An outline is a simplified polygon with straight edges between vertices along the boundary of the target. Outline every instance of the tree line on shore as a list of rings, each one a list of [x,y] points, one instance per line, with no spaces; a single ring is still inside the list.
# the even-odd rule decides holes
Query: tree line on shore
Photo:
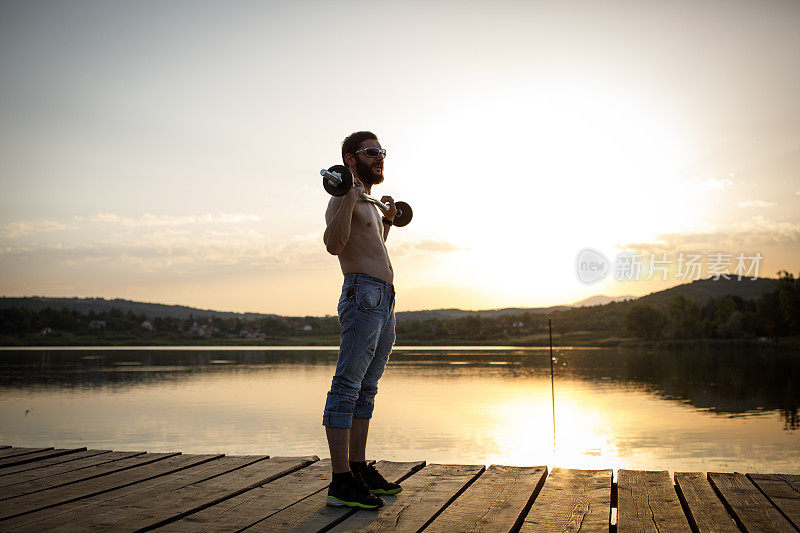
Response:
[[[471,316],[454,319],[397,322],[398,339],[433,342],[447,337],[468,340],[538,338],[541,342],[547,337],[547,319],[551,317],[555,335],[581,341],[587,341],[628,337],[651,341],[674,339],[717,339],[774,338],[800,335],[800,277],[796,278],[789,272],[781,271],[773,291],[763,293],[759,298],[751,299],[728,295],[715,297],[702,304],[682,294],[674,294],[665,306],[634,300],[555,311],[547,315],[529,313],[500,317],[485,317]]]
[[[226,338],[234,337],[257,339],[278,338],[297,335],[304,336],[336,335],[340,332],[337,319],[329,317],[269,317],[251,320],[237,318],[207,317],[189,317],[184,319],[172,317],[149,317],[142,313],[112,309],[107,311],[83,313],[74,309],[64,308],[59,309],[47,308],[36,311],[25,308],[12,307],[0,310],[0,334],[17,337],[35,335],[42,337],[53,336],[65,333],[75,336],[112,337],[189,338],[193,337]]]
[[[636,337],[648,340],[718,338],[774,338],[800,335],[800,275],[797,279],[789,272],[781,271],[773,291],[764,293],[757,299],[744,299],[737,296],[723,296],[712,299],[702,306],[695,301],[682,295],[674,295],[665,310],[647,303],[633,303],[625,314],[625,322],[628,331]]]
[[[728,295],[713,298],[702,304],[684,295],[673,295],[668,304],[661,306],[635,300],[557,311],[547,314],[527,312],[513,315],[491,316],[470,315],[465,317],[422,320],[398,320],[396,329],[398,342],[438,343],[467,342],[514,342],[543,345],[547,338],[547,319],[552,318],[555,334],[560,338],[588,342],[606,339],[633,337],[650,341],[669,339],[732,339],[765,337],[774,338],[800,335],[800,278],[781,271],[774,290],[752,300]],[[141,339],[163,342],[184,342],[189,339],[246,339],[264,343],[277,342],[291,338],[299,342],[323,339],[330,341],[339,335],[340,328],[336,317],[270,317],[255,319],[211,317],[148,317],[144,314],[117,309],[85,313],[66,308],[59,309],[47,308],[35,311],[22,307],[0,308],[0,334],[6,339],[29,341],[45,338],[67,342],[83,339]]]

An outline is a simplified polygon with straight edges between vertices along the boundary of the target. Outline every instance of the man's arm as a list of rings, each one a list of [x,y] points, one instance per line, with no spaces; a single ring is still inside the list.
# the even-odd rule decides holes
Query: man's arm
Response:
[[[383,213],[383,217],[390,221],[393,221],[396,215],[397,211],[393,198],[390,196],[382,196],[381,201],[384,204],[388,202],[390,208],[387,212]],[[384,243],[387,239],[388,235],[391,225],[383,223],[383,237]]]
[[[344,196],[340,197],[332,197],[327,208],[325,216],[327,225],[323,238],[327,251],[333,255],[338,255],[343,250],[349,239],[353,212],[355,206],[358,198],[363,191],[363,184],[356,178],[354,184]]]
[[[347,195],[342,197],[332,197],[330,201],[325,215],[327,226],[323,238],[327,251],[333,255],[337,255],[342,251],[349,240],[353,210],[356,203],[355,199],[349,199]]]
[[[388,236],[391,225],[383,223],[383,238],[384,242],[386,241]]]

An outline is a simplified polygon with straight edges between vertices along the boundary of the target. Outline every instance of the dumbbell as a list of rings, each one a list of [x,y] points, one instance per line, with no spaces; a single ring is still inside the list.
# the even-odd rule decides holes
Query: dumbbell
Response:
[[[345,195],[353,185],[353,175],[349,168],[343,165],[335,165],[326,170],[322,169],[320,173],[323,178],[323,185],[326,191],[333,196],[341,197]],[[397,210],[393,223],[393,226],[402,227],[408,224],[411,220],[413,216],[413,211],[408,203],[400,201],[395,203]],[[379,200],[365,193],[361,193],[361,198],[379,207],[384,213],[389,211],[390,207]]]

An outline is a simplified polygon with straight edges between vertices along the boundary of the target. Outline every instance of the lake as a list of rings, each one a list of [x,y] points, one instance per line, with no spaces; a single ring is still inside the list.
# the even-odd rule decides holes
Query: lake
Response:
[[[683,471],[800,472],[800,354],[772,349],[691,349],[665,353],[626,349],[557,348],[554,377],[555,439],[548,349],[536,348],[482,347],[396,347],[380,385],[367,453],[371,458],[468,464],[544,465],[577,468],[626,468]],[[162,452],[291,455],[329,455],[320,418],[336,360],[335,348],[177,348],[136,348],[0,349],[0,443],[22,446],[46,446]]]

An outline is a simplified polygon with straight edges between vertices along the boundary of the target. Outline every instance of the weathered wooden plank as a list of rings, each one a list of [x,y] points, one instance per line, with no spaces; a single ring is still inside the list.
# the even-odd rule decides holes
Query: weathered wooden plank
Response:
[[[618,500],[617,533],[638,532],[689,532],[690,527],[682,509],[668,472],[664,471],[639,471],[620,469],[618,473]]]
[[[386,531],[415,532],[421,529],[433,519],[485,470],[484,465],[429,465],[404,481],[403,491],[395,497],[385,497],[387,505],[375,512],[357,512],[350,516],[331,530],[335,532],[351,531],[368,532]]]
[[[84,446],[83,448],[73,449],[53,449],[14,457],[0,458],[0,468],[4,469],[11,467],[54,457],[62,456],[86,450]]]
[[[738,533],[739,529],[732,518],[728,513],[706,478],[705,474],[701,472],[676,473],[675,474],[676,490],[688,520],[693,530],[700,533],[708,532],[731,533]]]
[[[106,462],[80,469],[67,471],[57,474],[30,480],[23,483],[17,483],[4,487],[0,501],[5,501],[22,496],[99,477],[149,464],[178,454],[178,452],[171,453],[142,454],[112,462]]]
[[[0,450],[0,460],[21,456],[34,453],[47,451],[53,449],[53,447],[39,448],[19,448],[14,447],[4,450]]]
[[[221,457],[221,455],[185,455],[161,454],[160,460],[137,467],[125,470],[38,492],[21,496],[0,502],[0,519],[8,519],[50,507],[56,506],[127,486],[170,473]]]
[[[59,462],[60,457],[44,461],[54,461],[50,464],[46,464],[36,468],[25,468],[30,465],[20,465],[10,470],[18,468],[22,470],[15,472],[11,472],[7,475],[0,476],[0,487],[5,487],[11,485],[30,482],[34,480],[57,475],[137,456],[143,455],[147,452],[121,452],[101,451],[92,455],[90,450],[86,452],[79,452],[77,458]]]
[[[800,475],[784,474],[748,474],[748,476],[760,489],[767,497],[784,515],[796,528],[800,529]]]
[[[318,456],[304,457],[277,457],[262,461],[206,481],[186,486],[152,500],[129,505],[123,521],[117,518],[115,513],[94,517],[94,523],[123,529],[138,528],[141,523],[149,528],[159,526],[181,518],[256,488],[270,483],[319,460]]]
[[[583,470],[555,468],[547,479],[524,520],[520,531],[528,533],[583,532],[609,532],[611,504],[612,470]]]
[[[520,467],[492,465],[474,482],[427,527],[425,531],[440,532],[464,531],[469,532],[491,532],[498,531],[507,532],[517,527],[544,483],[547,475],[547,466]]]
[[[21,531],[34,531],[38,530],[78,532],[100,530],[129,531],[152,528],[213,505],[286,475],[316,461],[318,457],[278,457],[265,460],[256,456],[242,457],[221,458],[212,463],[218,467],[224,462],[228,462],[224,472],[206,472],[189,475],[184,473],[183,478],[144,492],[137,492],[90,505],[50,519],[29,524]],[[243,466],[232,463],[246,460],[250,463]]]
[[[262,486],[258,487],[161,527],[159,532],[173,532],[237,531],[272,515],[315,493],[326,489],[331,480],[331,464],[329,458],[317,462]]]
[[[302,531],[318,531],[328,527],[356,512],[347,508],[326,507],[327,490],[322,490],[246,528],[247,532]],[[387,480],[397,482],[420,467],[425,462],[406,463],[381,461],[375,466]],[[408,480],[404,480],[403,489],[406,493]],[[374,511],[363,511],[367,513],[374,513]],[[384,497],[388,500],[395,497]]]
[[[81,452],[77,452],[73,454],[59,456],[46,459],[42,459],[32,463],[28,463],[5,468],[0,471],[0,486],[5,486],[7,479],[11,476],[24,472],[50,467],[54,465],[66,463],[95,456],[106,454],[110,454],[112,450],[86,450]],[[141,454],[146,452],[135,452]]]
[[[795,532],[795,529],[784,516],[780,513],[745,475],[740,473],[716,473],[708,472],[709,481],[721,498],[741,529],[750,532]]]
[[[7,525],[16,529],[47,529],[56,528],[73,520],[82,519],[103,511],[100,506],[109,503],[122,508],[129,502],[160,497],[172,490],[176,490],[188,485],[206,480],[210,478],[267,458],[267,456],[233,456],[218,458],[200,463],[137,483],[112,490],[95,494],[81,499],[29,513],[0,523],[0,527]]]
[[[9,445],[0,445],[0,450],[5,450],[3,449],[11,448],[11,446]]]

